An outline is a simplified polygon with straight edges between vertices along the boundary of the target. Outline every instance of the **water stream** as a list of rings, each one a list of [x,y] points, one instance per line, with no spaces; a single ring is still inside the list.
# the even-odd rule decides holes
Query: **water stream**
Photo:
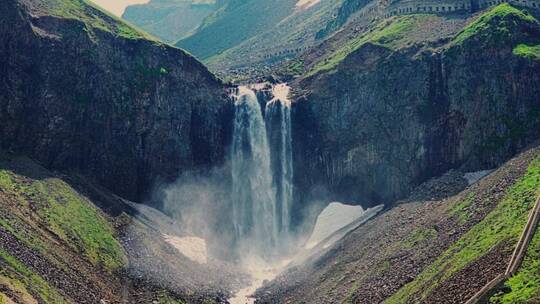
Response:
[[[237,245],[242,255],[242,262],[246,271],[252,275],[252,284],[241,290],[229,301],[234,304],[254,303],[250,297],[263,283],[277,275],[281,262],[277,262],[280,252],[288,245],[291,221],[290,216],[293,194],[292,180],[293,176],[291,122],[290,103],[288,98],[289,87],[284,84],[273,86],[272,93],[274,97],[262,106],[254,90],[245,86],[239,88],[235,103],[235,114],[231,162],[233,182],[232,202],[233,224]]]

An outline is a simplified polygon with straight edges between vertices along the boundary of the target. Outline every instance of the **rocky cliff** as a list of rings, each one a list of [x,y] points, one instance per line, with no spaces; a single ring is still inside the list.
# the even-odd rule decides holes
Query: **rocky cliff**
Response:
[[[540,39],[540,26],[537,19],[525,11],[506,5],[502,5],[480,16],[445,18],[441,16],[418,15],[393,17],[367,29],[324,57],[306,67],[307,76],[296,83],[296,100],[293,111],[293,122],[295,153],[296,182],[301,194],[323,189],[327,199],[371,205],[390,202],[406,194],[415,186],[452,168],[475,170],[495,167],[536,138],[540,127],[540,91],[536,84],[540,79],[540,62],[536,49]],[[300,200],[310,200],[304,196]]]
[[[229,137],[227,127],[229,104],[224,86],[199,62],[182,51],[154,40],[81,0],[6,0],[0,4],[0,114],[0,148],[31,156],[50,168],[76,171],[93,178],[123,197],[142,201],[157,182],[173,180],[178,174],[195,166],[202,167],[218,163],[223,159],[225,143]]]

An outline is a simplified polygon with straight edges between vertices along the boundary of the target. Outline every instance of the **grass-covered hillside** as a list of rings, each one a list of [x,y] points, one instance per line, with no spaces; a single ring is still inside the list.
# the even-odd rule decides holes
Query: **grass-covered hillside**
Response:
[[[33,7],[34,10],[41,13],[57,17],[82,21],[88,31],[101,30],[123,38],[134,39],[156,40],[153,37],[137,29],[133,26],[101,9],[92,2],[85,0],[43,0],[40,4]]]
[[[129,264],[126,251],[121,243],[119,228],[129,221],[129,216],[125,214],[114,218],[102,211],[79,189],[72,186],[60,175],[49,172],[29,159],[1,154],[0,162],[0,297],[4,303],[19,303],[23,304],[40,303],[98,303],[103,300],[115,303],[129,301],[137,302],[160,297],[150,288],[139,288],[125,275]]]
[[[436,21],[438,17],[434,15],[410,15],[394,17],[386,20],[379,23],[370,30],[347,42],[313,67],[307,74],[308,77],[319,72],[329,71],[333,69],[349,55],[367,43],[374,44],[394,50],[407,45],[407,43],[423,25]]]
[[[37,303],[53,304],[70,303],[168,303],[212,303],[227,291],[234,280],[230,271],[223,268],[216,272],[215,265],[201,266],[189,260],[164,241],[162,233],[172,233],[159,230],[162,224],[150,222],[147,217],[143,223],[135,217],[138,213],[129,204],[80,176],[71,177],[49,171],[30,159],[2,153],[0,157],[0,303],[32,304]]]
[[[310,54],[305,55],[303,74],[309,77],[322,72],[327,72],[337,69],[344,60],[368,44],[380,46],[395,52],[408,50],[420,47],[430,51],[447,48],[455,48],[460,46],[466,41],[470,41],[478,47],[482,45],[493,48],[509,43],[513,46],[515,55],[534,59],[538,53],[538,35],[533,34],[540,28],[538,20],[526,10],[515,7],[506,2],[473,16],[459,15],[450,17],[430,14],[416,14],[392,17],[378,21],[360,31],[353,36],[341,37],[339,32],[335,37],[331,37],[323,46],[323,50],[316,55]],[[291,72],[298,74],[299,69],[291,69]],[[290,65],[297,65],[297,60]]]
[[[507,189],[501,201],[488,213],[486,217],[450,246],[433,262],[428,265],[414,280],[403,287],[384,303],[414,303],[420,301],[424,301],[438,293],[440,298],[444,289],[456,284],[460,278],[473,271],[485,271],[486,278],[498,273],[493,271],[484,263],[501,263],[508,262],[508,254],[512,251],[524,228],[530,211],[540,195],[540,158],[538,154],[529,164],[525,173],[512,185]],[[540,232],[537,232],[528,250],[524,263],[518,273],[507,282],[505,289],[489,300],[493,303],[532,303],[540,298],[540,274],[538,249],[540,245]],[[450,207],[450,215],[458,218],[463,222],[467,221],[472,209],[476,208],[474,197],[477,193],[471,192],[467,198]],[[474,270],[473,265],[479,267]]]

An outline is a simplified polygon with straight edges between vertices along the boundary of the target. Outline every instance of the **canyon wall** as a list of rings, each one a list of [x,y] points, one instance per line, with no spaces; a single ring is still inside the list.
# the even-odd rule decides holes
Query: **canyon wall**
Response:
[[[0,115],[0,148],[29,156],[38,160],[49,168],[74,171],[91,177],[123,197],[139,201],[146,199],[154,186],[159,182],[172,181],[182,172],[198,167],[209,167],[222,162],[229,139],[233,112],[225,87],[198,61],[180,50],[156,41],[134,30],[122,22],[79,0],[69,1],[48,0],[39,2],[27,0],[7,0],[0,3],[0,42]]]
[[[369,206],[391,202],[409,193],[413,187],[452,168],[459,168],[470,171],[494,168],[540,136],[540,88],[536,85],[540,80],[540,62],[533,56],[517,56],[516,48],[518,44],[537,44],[540,36],[538,22],[516,10],[506,14],[507,5],[494,14],[472,24],[451,40],[443,39],[435,44],[409,43],[395,50],[380,44],[367,42],[349,55],[333,69],[317,73],[296,83],[296,101],[293,106],[293,125],[295,177],[299,202],[308,202],[318,197]]]

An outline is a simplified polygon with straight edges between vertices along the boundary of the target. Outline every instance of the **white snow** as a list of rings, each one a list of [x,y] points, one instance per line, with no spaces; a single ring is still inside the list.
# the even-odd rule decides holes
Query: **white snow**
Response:
[[[299,0],[296,4],[296,8],[298,9],[302,9],[304,10],[309,8],[312,7],[320,2],[320,0]]]
[[[471,185],[477,182],[481,179],[493,172],[495,170],[485,170],[481,171],[473,172],[466,173],[465,172],[464,177],[467,181],[469,185]]]
[[[333,202],[328,205],[321,213],[318,217],[312,234],[305,246],[306,249],[311,249],[340,230],[358,221],[357,225],[348,229],[339,235],[338,239],[348,232],[377,214],[383,207],[382,205],[365,210],[360,206],[352,206],[337,202]],[[336,240],[332,241],[324,246],[328,247]]]
[[[180,237],[172,235],[164,235],[165,240],[174,247],[182,254],[191,260],[200,264],[206,264],[208,259],[207,254],[207,250],[206,241],[202,238],[190,236],[191,237]]]
[[[311,236],[306,244],[307,250],[312,248],[335,232],[351,223],[358,218],[364,213],[364,209],[360,206],[351,206],[336,202],[332,202],[325,208],[317,218],[316,224]]]

